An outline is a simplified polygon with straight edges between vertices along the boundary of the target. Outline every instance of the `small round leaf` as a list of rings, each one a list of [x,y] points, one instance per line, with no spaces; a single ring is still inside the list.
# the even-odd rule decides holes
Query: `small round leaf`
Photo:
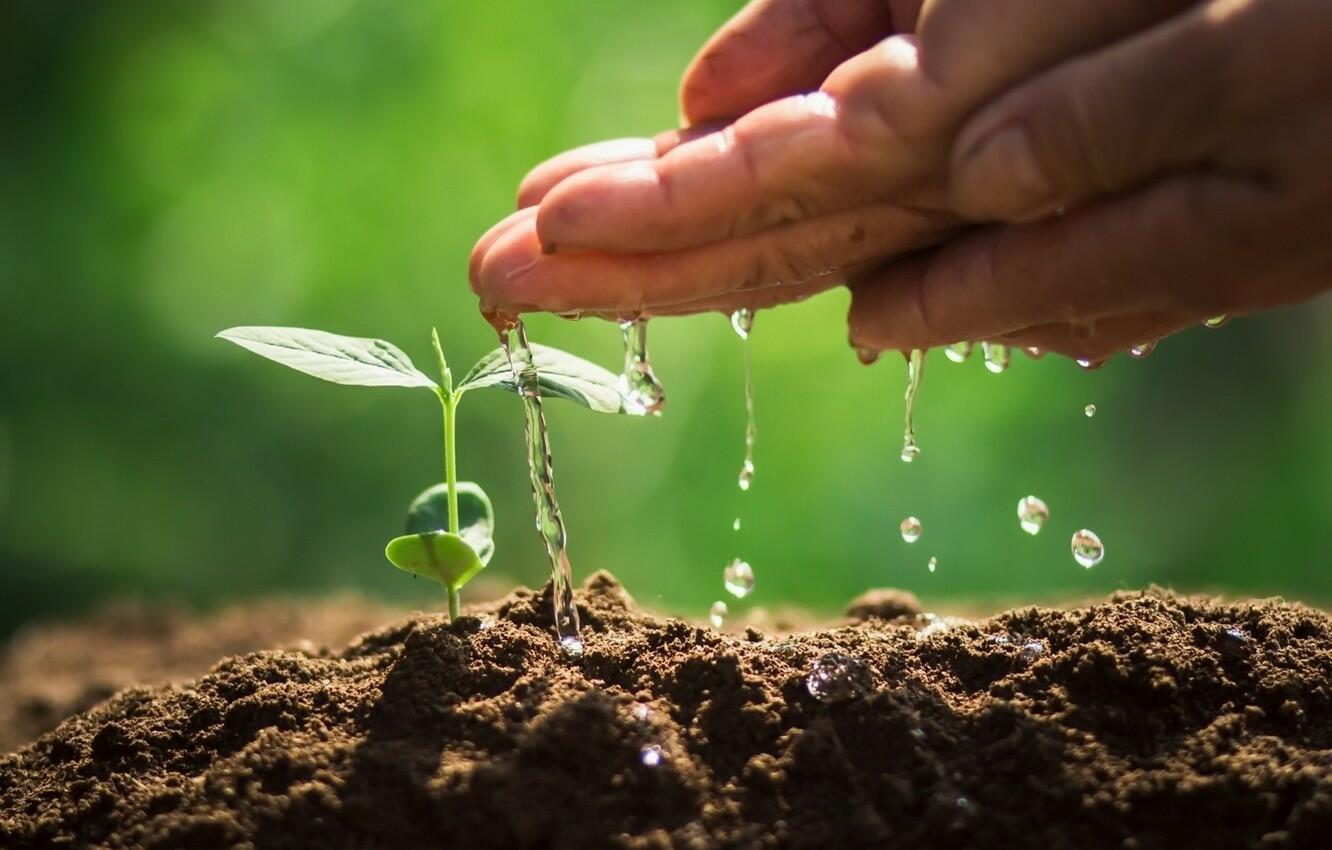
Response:
[[[481,487],[473,482],[461,481],[456,483],[460,528],[457,533],[476,551],[483,564],[488,563],[493,553],[494,512],[490,499]],[[430,487],[417,496],[409,506],[406,527],[407,534],[421,534],[439,531],[450,531],[448,520],[448,490],[445,482]]]
[[[453,533],[436,531],[418,534],[410,534],[393,538],[386,547],[385,554],[389,561],[399,569],[437,581],[452,589],[459,589],[485,566],[477,551],[463,538]]]

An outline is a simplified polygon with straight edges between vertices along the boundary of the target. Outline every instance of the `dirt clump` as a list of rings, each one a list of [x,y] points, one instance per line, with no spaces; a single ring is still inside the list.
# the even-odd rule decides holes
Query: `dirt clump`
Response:
[[[366,635],[341,650],[280,649],[227,658],[194,683],[126,690],[0,761],[0,846],[143,848],[636,848],[937,846],[1023,848],[1326,847],[1332,832],[1332,618],[1283,601],[1231,604],[1151,590],[1072,610],[1022,609],[959,625],[904,613],[904,623],[871,616],[843,626],[798,635],[724,634],[640,613],[620,585],[604,572],[591,578],[578,597],[586,648],[580,658],[565,656],[550,634],[549,590],[516,592],[477,618],[415,617]]]

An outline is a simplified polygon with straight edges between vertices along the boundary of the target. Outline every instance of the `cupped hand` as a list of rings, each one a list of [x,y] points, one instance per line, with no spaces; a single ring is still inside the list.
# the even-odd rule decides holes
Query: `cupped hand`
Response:
[[[1184,0],[1147,4],[1065,2],[1057,14],[1046,0],[941,0],[932,3],[853,0],[757,0],[731,21],[705,46],[686,73],[682,87],[683,112],[693,131],[598,144],[561,155],[531,172],[519,192],[522,209],[486,233],[472,254],[471,280],[486,310],[662,314],[774,304],[806,297],[902,255],[939,243],[958,232],[964,224],[950,209],[946,184],[951,138],[967,114],[1004,87],[1188,5]]]
[[[1237,314],[1305,300],[1332,286],[1332,5],[1323,0],[1213,0],[1069,61],[1010,90],[972,117],[952,145],[950,207],[968,217],[1009,222],[977,229],[948,244],[859,277],[853,286],[852,341],[867,348],[920,348],[966,339],[1002,339],[1094,361],[1219,314]]]

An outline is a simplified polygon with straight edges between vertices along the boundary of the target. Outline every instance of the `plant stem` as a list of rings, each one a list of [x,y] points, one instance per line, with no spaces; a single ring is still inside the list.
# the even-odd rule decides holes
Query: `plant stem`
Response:
[[[456,588],[448,588],[449,617],[451,622],[456,621],[460,615],[460,591]]]
[[[444,415],[444,430],[443,434],[444,448],[445,476],[448,494],[449,530],[455,534],[460,533],[457,492],[455,438],[455,415],[457,396],[452,393],[443,393],[441,397]]]

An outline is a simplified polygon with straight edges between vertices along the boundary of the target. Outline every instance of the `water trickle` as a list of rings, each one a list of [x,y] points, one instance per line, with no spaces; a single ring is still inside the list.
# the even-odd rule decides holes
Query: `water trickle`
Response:
[[[579,616],[573,599],[571,567],[567,551],[567,532],[553,487],[553,472],[547,425],[531,350],[521,318],[515,319],[500,332],[500,341],[509,363],[515,385],[523,403],[529,471],[536,510],[536,527],[542,538],[552,569],[554,623],[557,636],[562,647],[571,656],[582,655],[583,647],[579,634]]]
[[[900,522],[900,531],[903,540],[908,543],[913,543],[917,541],[921,535],[922,531],[922,525],[919,519],[913,516],[909,516]]]
[[[626,412],[632,415],[660,415],[666,400],[664,391],[652,368],[647,343],[647,319],[639,318],[620,323],[624,345],[624,369],[619,382],[619,388],[626,401]]]
[[[1084,408],[1084,412],[1086,417],[1091,418],[1096,414],[1097,408],[1095,404],[1089,403]]]
[[[746,416],[745,456],[737,481],[741,490],[748,490],[752,484],[755,472],[753,458],[753,450],[756,434],[754,412],[752,372],[749,339],[754,320],[754,312],[747,308],[742,308],[732,313],[731,318],[732,327],[743,342],[744,368],[744,385]]]
[[[1071,549],[1074,559],[1085,568],[1091,568],[1100,562],[1104,556],[1104,547],[1099,537],[1093,532],[1087,529],[1083,529],[1076,532],[1071,538]]]
[[[913,349],[910,354],[907,363],[907,384],[904,396],[904,428],[903,445],[900,455],[902,462],[910,463],[921,454],[916,438],[914,424],[914,409],[923,373],[925,352],[919,349]]]
[[[1136,359],[1141,359],[1150,355],[1154,350],[1157,344],[1157,341],[1147,341],[1133,346],[1129,351],[1130,356]]]
[[[751,565],[742,559],[736,558],[725,567],[723,574],[723,582],[727,591],[738,598],[743,598],[753,591],[755,584],[755,579]]]
[[[709,611],[709,621],[713,628],[719,630],[724,626],[725,619],[729,612],[727,604],[723,601],[718,600],[714,602]]]
[[[944,352],[948,360],[955,363],[961,363],[969,358],[973,350],[973,343],[969,341],[963,341],[945,347]]]
[[[997,343],[982,342],[982,352],[986,368],[992,373],[998,374],[1004,372],[1009,366],[1011,359],[1011,350],[1009,346]]]
[[[1032,535],[1037,535],[1049,517],[1049,509],[1045,502],[1032,494],[1020,500],[1017,507],[1017,513],[1022,529]]]
[[[834,652],[823,656],[816,661],[805,681],[807,692],[816,699],[828,704],[846,701],[863,696],[872,690],[873,684],[870,670],[866,662],[857,657],[838,652]]]
[[[937,570],[938,561],[937,557],[931,556],[927,564],[928,572],[933,573]]]
[[[641,763],[645,766],[650,767],[655,767],[659,766],[663,759],[663,752],[660,746],[655,744],[642,747],[640,754]]]
[[[1204,324],[1207,328],[1216,329],[1222,327],[1229,322],[1230,319],[1228,315],[1224,314],[1212,317],[1206,320]]]

